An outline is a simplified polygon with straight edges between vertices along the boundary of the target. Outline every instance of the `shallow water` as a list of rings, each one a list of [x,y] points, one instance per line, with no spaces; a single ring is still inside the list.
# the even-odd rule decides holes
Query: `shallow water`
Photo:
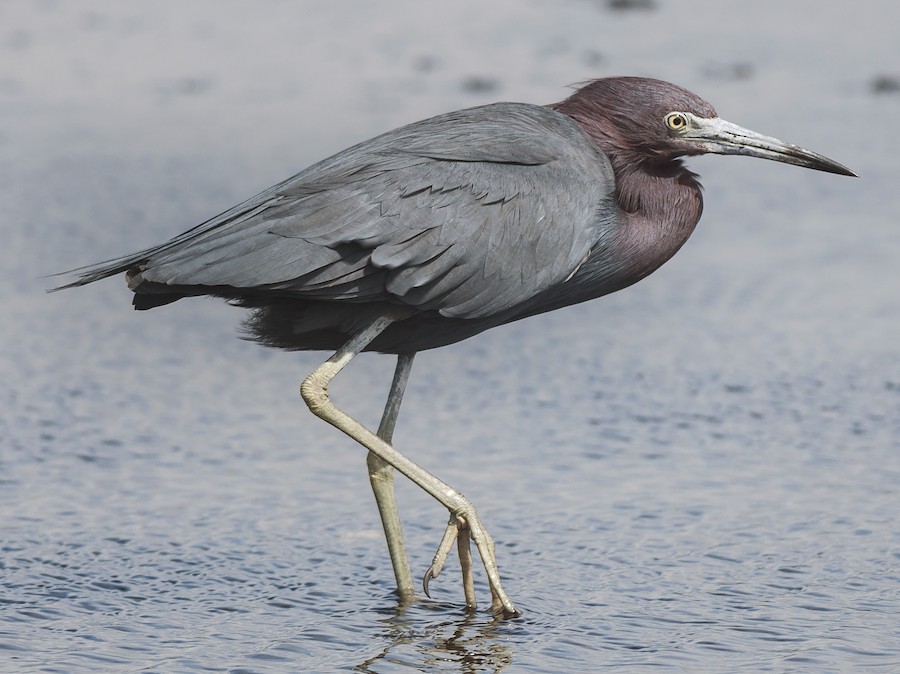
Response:
[[[456,672],[739,671],[899,671],[900,667],[900,346],[900,198],[897,191],[900,97],[887,83],[900,78],[897,4],[652,2],[622,11],[605,2],[455,2],[426,12],[411,3],[210,3],[131,5],[93,0],[77,4],[9,2],[0,7],[0,221],[4,226],[0,294],[0,671]],[[49,296],[38,276],[158,243],[337,149],[383,130],[436,112],[501,99],[547,102],[566,96],[565,84],[623,72],[668,78],[709,98],[725,118],[823,152],[860,172],[858,181],[735,157],[691,160],[704,179],[707,206],[699,230],[675,259],[643,283],[611,297],[506,327],[417,358],[395,444],[473,499],[496,540],[504,583],[524,614],[511,622],[490,619],[483,575],[477,577],[481,611],[465,613],[454,562],[432,584],[434,599],[398,609],[360,449],[303,410],[298,382],[324,355],[276,353],[234,338],[241,312],[213,301],[185,301],[153,312],[133,312],[120,280]],[[374,425],[393,368],[390,358],[366,355],[333,384],[335,399]],[[447,517],[440,507],[402,481],[398,488],[414,569],[424,572]]]

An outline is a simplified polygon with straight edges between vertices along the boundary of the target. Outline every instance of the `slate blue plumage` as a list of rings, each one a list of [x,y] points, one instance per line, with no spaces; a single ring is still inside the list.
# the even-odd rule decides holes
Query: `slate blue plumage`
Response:
[[[77,286],[126,271],[137,309],[152,308],[189,295],[214,294],[260,310],[247,323],[248,333],[263,343],[290,349],[336,349],[370,317],[389,310],[405,315],[366,348],[391,353],[412,352],[453,343],[499,324],[601,296],[641,279],[671,257],[693,230],[702,208],[699,183],[674,157],[700,150],[665,146],[663,115],[674,108],[706,117],[716,114],[708,103],[675,85],[643,78],[612,78],[592,83],[555,107],[502,102],[445,114],[393,130],[334,155],[162,245],[78,271]],[[611,161],[630,150],[637,153],[658,152],[665,171],[646,172],[646,161],[628,163],[615,177]],[[611,134],[609,120],[637,136]],[[656,134],[649,133],[648,121],[656,122]],[[641,194],[653,189],[653,202]]]
[[[256,310],[244,325],[249,336],[267,345],[288,349],[327,349],[339,351],[304,381],[302,391],[310,409],[370,449],[370,474],[382,514],[401,598],[412,593],[392,490],[382,486],[394,466],[448,508],[452,519],[425,581],[437,575],[454,539],[472,534],[488,574],[495,611],[513,616],[518,612],[501,587],[492,543],[469,500],[395,451],[389,442],[413,353],[459,341],[491,327],[615,292],[650,274],[673,255],[693,232],[703,208],[699,182],[678,157],[712,152],[755,156],[845,175],[854,174],[831,159],[720,120],[711,105],[681,87],[648,78],[609,78],[594,81],[552,107],[505,102],[453,112],[396,129],[339,153],[159,246],[75,271],[77,278],[65,287],[83,285],[124,271],[137,309],[149,309],[192,295],[216,295]],[[327,395],[327,384],[361,349],[399,354],[397,373],[377,436],[334,406]],[[474,605],[470,562],[462,561],[467,604]]]

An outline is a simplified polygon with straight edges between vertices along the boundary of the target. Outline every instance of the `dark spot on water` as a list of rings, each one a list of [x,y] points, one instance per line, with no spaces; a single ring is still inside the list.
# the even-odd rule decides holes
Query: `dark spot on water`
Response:
[[[829,612],[838,610],[834,608],[811,604],[802,604],[797,606],[799,608],[812,611],[821,612]]]
[[[214,612],[230,613],[241,614],[248,613],[248,609],[231,606],[216,606],[209,609]]]
[[[804,569],[800,569],[795,567],[788,567],[784,566],[778,568],[777,571],[781,573],[790,574],[805,574],[808,572]]]
[[[247,582],[247,579],[240,578],[233,576],[227,575],[223,577],[223,580],[227,582],[238,583],[243,583]]]
[[[602,65],[606,60],[603,54],[596,50],[588,50],[583,55],[582,60],[585,65],[590,68],[596,68]]]
[[[4,598],[0,597],[0,605],[8,605],[23,604],[27,602],[21,600],[17,600]]]
[[[498,79],[485,76],[471,76],[464,79],[461,84],[461,89],[465,92],[475,94],[481,94],[496,91],[500,87]]]
[[[635,414],[637,415],[633,415],[634,420],[641,424],[662,423],[666,421],[665,417],[649,415]]]
[[[422,55],[413,59],[412,66],[415,71],[421,73],[428,73],[434,71],[437,67],[439,62],[437,58],[431,55]]]
[[[790,585],[775,583],[769,583],[765,586],[777,589],[792,592],[798,592],[803,590],[805,586],[797,585]]]
[[[900,76],[896,75],[883,75],[874,76],[870,83],[870,90],[876,94],[896,94],[900,93]]]
[[[200,76],[187,76],[168,81],[161,84],[157,87],[157,92],[165,99],[169,99],[184,96],[194,96],[206,93],[213,88],[212,78]]]
[[[90,584],[98,588],[119,591],[127,591],[131,588],[124,584],[118,582],[110,581],[94,581]]]
[[[607,0],[606,5],[610,10],[623,12],[628,11],[651,11],[656,9],[656,4],[654,0]]]
[[[710,650],[726,652],[736,652],[735,649],[716,642],[706,641],[698,641],[697,644],[706,648]]]
[[[754,69],[751,64],[743,62],[735,63],[719,63],[707,65],[703,70],[703,75],[710,79],[725,81],[745,81],[751,79],[754,74]]]

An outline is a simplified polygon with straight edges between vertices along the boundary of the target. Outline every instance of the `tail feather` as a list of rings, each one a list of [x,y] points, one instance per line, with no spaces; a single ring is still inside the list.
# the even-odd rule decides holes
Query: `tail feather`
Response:
[[[137,272],[141,263],[146,261],[152,249],[129,255],[49,275],[48,278],[63,277],[77,277],[67,283],[50,289],[46,292],[53,292],[82,286],[129,271]]]

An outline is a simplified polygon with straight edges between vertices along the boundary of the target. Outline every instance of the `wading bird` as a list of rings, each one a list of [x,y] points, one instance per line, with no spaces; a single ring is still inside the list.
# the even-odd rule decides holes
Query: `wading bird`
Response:
[[[391,447],[392,433],[415,352],[461,341],[492,327],[595,298],[625,288],[656,270],[682,246],[701,217],[702,199],[697,175],[686,169],[678,157],[708,153],[748,155],[843,175],[855,174],[827,157],[720,120],[712,106],[684,88],[651,78],[621,77],[594,80],[557,105],[498,103],[448,113],[393,130],[334,155],[163,244],[113,260],[74,270],[77,278],[64,287],[80,286],[124,272],[136,309],[146,310],[190,296],[213,295],[254,310],[245,324],[248,335],[265,345],[291,350],[336,350],[334,354],[303,381],[300,393],[312,412],[367,447],[370,478],[382,519],[401,599],[413,597],[412,581],[393,494],[394,468],[447,507],[451,518],[423,583],[438,575],[455,541],[459,552],[466,604],[475,607],[470,541],[474,541],[488,577],[493,611],[510,617],[519,613],[501,585],[492,540],[469,499]],[[377,434],[334,405],[326,392],[330,381],[362,350],[398,355],[394,378]]]

